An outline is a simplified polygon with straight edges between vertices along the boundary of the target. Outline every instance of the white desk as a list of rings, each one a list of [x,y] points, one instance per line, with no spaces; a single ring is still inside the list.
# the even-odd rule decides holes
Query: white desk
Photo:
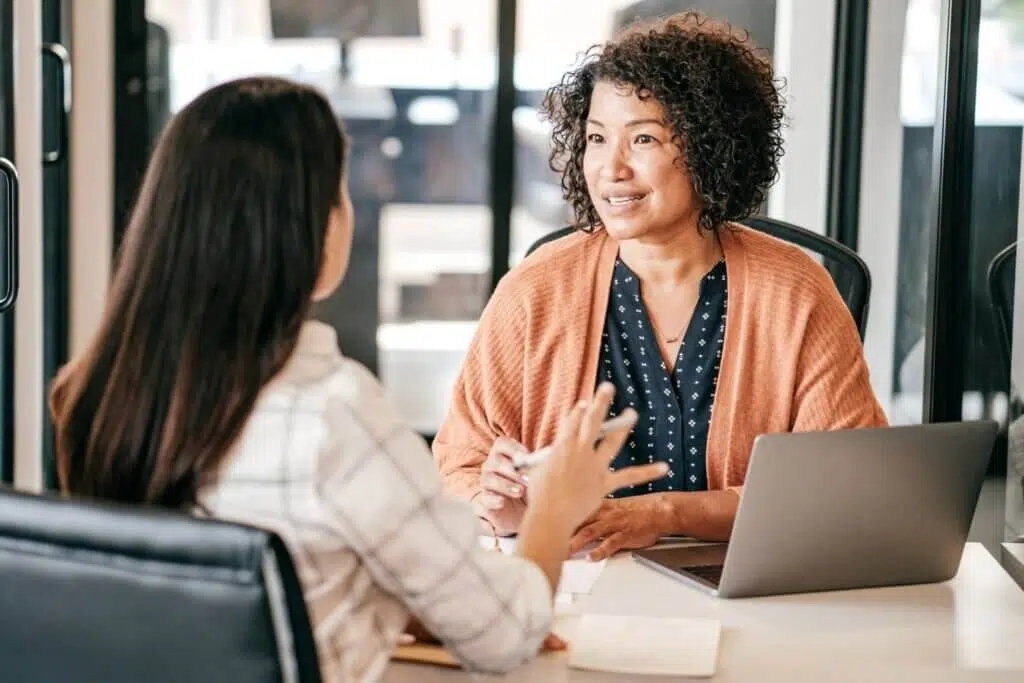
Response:
[[[639,565],[627,554],[610,560],[590,595],[582,597],[573,610],[596,613],[708,617],[720,619],[723,627],[716,681],[774,683],[818,682],[881,683],[895,682],[1024,681],[1024,593],[980,544],[969,543],[958,574],[952,581],[939,584],[741,600],[718,600]],[[632,678],[567,669],[565,654],[545,655],[502,680],[512,683],[590,683],[624,681]],[[386,683],[439,683],[471,680],[463,671],[404,664],[392,666],[382,680]],[[574,618],[561,616],[556,630],[571,641]]]

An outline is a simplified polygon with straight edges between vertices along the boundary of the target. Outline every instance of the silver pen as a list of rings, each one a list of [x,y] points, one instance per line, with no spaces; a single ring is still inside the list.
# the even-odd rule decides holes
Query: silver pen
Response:
[[[513,458],[513,466],[517,472],[523,470],[532,468],[542,463],[550,454],[553,447],[547,446],[531,453],[518,455]],[[617,431],[623,427],[632,425],[637,420],[636,413],[628,412],[609,419],[602,424],[598,433],[598,440],[604,437],[607,433]]]

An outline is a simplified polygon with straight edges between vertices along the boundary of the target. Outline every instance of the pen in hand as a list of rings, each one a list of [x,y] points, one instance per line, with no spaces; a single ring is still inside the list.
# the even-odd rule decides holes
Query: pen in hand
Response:
[[[547,446],[531,453],[517,454],[513,459],[513,466],[517,472],[530,469],[542,463],[550,454],[553,447]],[[636,413],[630,409],[623,413],[604,422],[599,430],[598,441],[608,433],[633,425],[636,419]]]

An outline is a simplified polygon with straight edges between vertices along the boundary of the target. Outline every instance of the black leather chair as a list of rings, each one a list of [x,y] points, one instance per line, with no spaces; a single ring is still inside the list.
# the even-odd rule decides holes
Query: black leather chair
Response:
[[[278,536],[263,530],[164,512],[69,501],[0,490],[0,680],[23,683],[312,683],[321,681],[314,642],[300,587],[289,555]]]
[[[796,245],[819,257],[830,273],[857,326],[862,340],[866,330],[870,300],[871,278],[869,267],[856,252],[842,244],[825,236],[783,221],[757,216],[741,221],[744,225]],[[527,252],[527,256],[543,244],[568,235],[577,230],[576,226],[568,226],[545,235],[532,244]]]
[[[1013,322],[1015,275],[1015,261],[1017,245],[1013,243],[998,252],[989,264],[987,272],[987,279],[989,302],[994,313],[1006,374],[1010,374]]]

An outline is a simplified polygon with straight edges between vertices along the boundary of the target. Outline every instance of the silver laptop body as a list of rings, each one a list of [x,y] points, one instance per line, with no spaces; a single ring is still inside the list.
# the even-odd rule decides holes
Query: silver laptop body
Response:
[[[939,582],[952,578],[958,569],[998,429],[993,421],[977,421],[807,433],[764,434],[755,440],[743,492],[729,544],[662,546],[633,552],[638,561],[724,598],[736,598]]]

